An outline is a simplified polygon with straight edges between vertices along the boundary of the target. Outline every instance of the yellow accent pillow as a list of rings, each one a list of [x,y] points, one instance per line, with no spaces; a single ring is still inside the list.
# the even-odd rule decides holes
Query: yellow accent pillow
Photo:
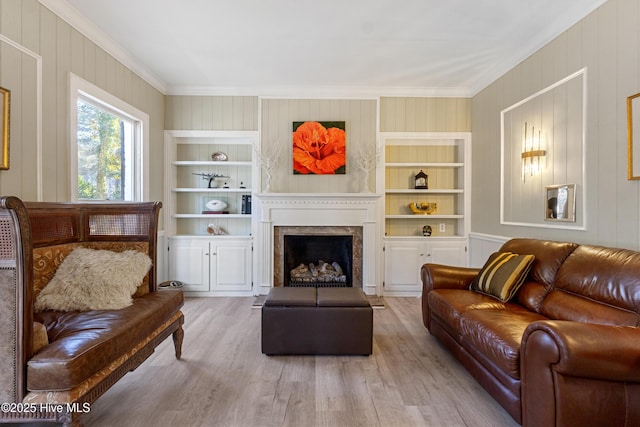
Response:
[[[531,266],[535,258],[534,255],[521,255],[508,252],[496,252],[490,256],[478,275],[471,284],[470,289],[493,297],[503,302],[509,301],[516,293],[524,282],[531,268]]]

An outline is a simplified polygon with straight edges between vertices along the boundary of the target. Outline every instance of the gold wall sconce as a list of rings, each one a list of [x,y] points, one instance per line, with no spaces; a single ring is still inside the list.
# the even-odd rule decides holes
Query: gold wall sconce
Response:
[[[528,125],[526,121],[524,124],[524,131],[522,145],[521,162],[522,160],[522,178],[523,182],[526,182],[526,177],[539,174],[543,168],[543,165],[546,154],[546,150],[542,149],[541,133],[540,129],[536,132],[534,127],[532,125],[530,134],[528,131]]]

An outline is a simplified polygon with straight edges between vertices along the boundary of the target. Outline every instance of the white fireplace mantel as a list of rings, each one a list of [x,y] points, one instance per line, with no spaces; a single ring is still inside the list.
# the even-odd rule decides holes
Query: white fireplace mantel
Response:
[[[368,295],[380,294],[378,272],[379,258],[380,254],[379,246],[382,239],[379,235],[379,228],[377,222],[379,205],[382,195],[374,193],[262,193],[254,195],[252,204],[253,216],[255,220],[255,237],[254,266],[259,286],[260,294],[267,294],[274,283],[274,226],[361,226],[363,231],[363,275],[362,280],[363,289]]]

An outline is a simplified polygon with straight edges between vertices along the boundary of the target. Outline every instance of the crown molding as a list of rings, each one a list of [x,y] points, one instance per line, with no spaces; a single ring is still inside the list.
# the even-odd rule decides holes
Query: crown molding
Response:
[[[145,66],[139,63],[128,51],[118,44],[92,22],[79,12],[66,0],[38,0],[40,3],[128,68],[153,87],[164,95],[189,96],[257,96],[266,98],[327,99],[376,99],[380,97],[458,97],[465,98],[472,97],[489,83],[485,82],[472,88],[466,87],[398,87],[346,86],[249,86],[245,87],[225,86],[171,86],[158,77]]]
[[[492,69],[476,77],[468,86],[454,87],[365,87],[355,86],[351,87],[327,86],[249,86],[245,87],[229,86],[173,86],[165,82],[79,12],[66,0],[38,0],[40,3],[108,53],[164,95],[205,96],[258,96],[268,98],[345,98],[372,99],[380,97],[455,97],[468,98],[473,97],[548,43],[576,22],[572,21],[561,27],[550,27],[542,42],[534,43],[529,46],[522,46],[496,63]],[[607,0],[590,0],[591,4],[586,16],[602,5]]]
[[[458,97],[465,98],[474,95],[468,88],[436,88],[414,87],[385,87],[345,86],[271,86],[237,87],[177,86],[167,88],[166,95],[187,96],[258,96],[264,98],[328,99],[376,99],[380,97]]]
[[[189,96],[257,96],[266,98],[327,99],[375,99],[382,97],[469,97],[474,95],[468,88],[460,87],[443,88],[431,87],[378,87],[361,86],[354,87],[344,86],[258,86],[238,87],[230,86],[226,87],[218,86],[169,86],[146,67],[136,61],[134,57],[101,30],[93,23],[80,13],[67,0],[37,0],[44,6],[128,68],[164,95]]]
[[[123,48],[115,42],[95,25],[79,12],[65,0],[37,0],[44,6],[109,54],[124,65],[157,90],[166,95],[167,87],[166,83],[153,74],[148,68],[140,64]]]

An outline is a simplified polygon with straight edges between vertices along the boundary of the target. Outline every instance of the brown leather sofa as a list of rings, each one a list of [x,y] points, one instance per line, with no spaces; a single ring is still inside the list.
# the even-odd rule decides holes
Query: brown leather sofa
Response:
[[[183,334],[183,294],[180,290],[159,291],[156,284],[157,221],[161,204],[157,202],[104,204],[98,203],[23,203],[15,197],[2,197],[0,201],[0,402],[4,403],[0,416],[0,423],[47,421],[61,422],[65,425],[81,425],[80,415],[90,410],[90,405],[124,375],[138,366],[152,354],[156,346],[169,336],[173,336],[176,358],[180,359]],[[38,294],[52,278],[65,257],[79,246],[116,252],[133,249],[147,254],[154,263],[134,295],[132,306],[113,310],[65,311],[45,311],[34,314],[34,303]]]
[[[513,239],[503,245],[499,251],[535,255],[531,269],[522,287],[512,300],[505,303],[468,288],[481,269],[425,264],[421,271],[423,284],[422,305],[424,324],[465,367],[490,394],[521,424],[527,426],[640,426],[640,266],[640,252],[595,246],[531,239]]]

